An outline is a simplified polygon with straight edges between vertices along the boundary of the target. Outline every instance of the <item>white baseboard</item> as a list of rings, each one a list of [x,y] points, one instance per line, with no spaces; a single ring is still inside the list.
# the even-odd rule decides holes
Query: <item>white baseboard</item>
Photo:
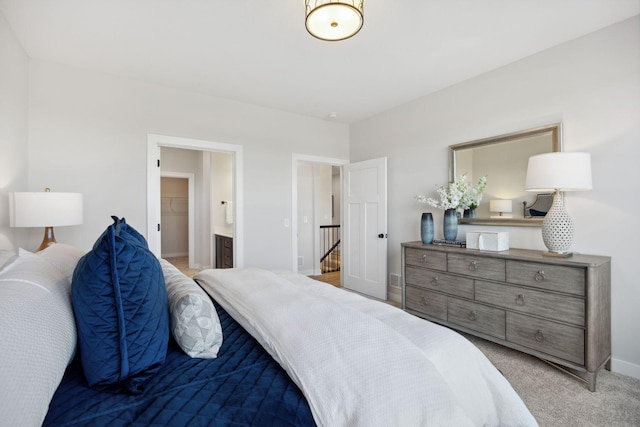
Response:
[[[611,362],[611,370],[614,372],[631,377],[638,379],[640,379],[640,365],[635,364],[618,359],[612,357]]]
[[[188,256],[188,252],[178,252],[176,253],[163,253],[162,252],[161,257],[165,259],[168,258],[183,257]]]
[[[389,301],[394,301],[392,302],[400,303],[402,302],[401,289],[393,286],[389,286],[387,292],[387,297]]]

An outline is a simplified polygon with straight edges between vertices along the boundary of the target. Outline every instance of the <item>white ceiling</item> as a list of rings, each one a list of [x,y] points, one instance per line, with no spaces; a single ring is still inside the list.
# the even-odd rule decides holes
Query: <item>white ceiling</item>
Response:
[[[304,0],[0,0],[0,9],[30,57],[144,80],[168,86],[320,118],[336,113],[336,121],[351,123],[625,19],[640,14],[640,0],[365,0],[365,23],[360,33],[348,40],[337,42],[320,41],[307,34],[304,25]]]

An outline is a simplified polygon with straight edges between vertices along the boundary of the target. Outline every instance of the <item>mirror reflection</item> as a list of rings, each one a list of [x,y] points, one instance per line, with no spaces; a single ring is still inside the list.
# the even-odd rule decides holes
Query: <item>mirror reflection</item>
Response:
[[[538,154],[555,151],[561,151],[561,123],[550,125],[463,143],[450,146],[450,182],[466,173],[468,182],[475,183],[483,176],[487,175],[487,185],[480,204],[475,212],[476,218],[461,218],[460,223],[508,225],[525,225],[540,226],[545,211],[545,196],[524,191],[526,171],[529,157]]]

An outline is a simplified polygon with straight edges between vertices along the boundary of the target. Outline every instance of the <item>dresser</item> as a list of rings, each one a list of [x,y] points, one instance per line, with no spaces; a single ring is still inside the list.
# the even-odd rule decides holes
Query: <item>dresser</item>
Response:
[[[227,235],[215,234],[215,268],[233,268],[233,238]]]
[[[584,380],[591,391],[595,391],[596,372],[606,364],[608,368],[611,355],[610,286],[610,257],[573,254],[570,258],[545,257],[541,251],[515,249],[499,252],[492,252],[437,245],[424,245],[420,242],[402,243],[402,304],[407,312],[441,324],[535,356],[571,370]]]

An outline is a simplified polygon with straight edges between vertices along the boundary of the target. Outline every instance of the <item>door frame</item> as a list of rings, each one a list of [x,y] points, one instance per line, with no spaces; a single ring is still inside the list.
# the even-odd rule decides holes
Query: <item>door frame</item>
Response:
[[[161,178],[165,177],[168,178],[176,178],[187,179],[188,183],[188,258],[189,268],[195,268],[195,263],[194,259],[195,255],[195,185],[194,183],[195,175],[192,173],[165,171],[160,170]]]
[[[342,166],[349,163],[348,159],[333,158],[292,153],[292,198],[291,223],[292,272],[298,273],[298,223],[297,217],[298,209],[298,199],[297,195],[298,185],[298,163],[301,162],[321,164],[332,166],[337,166],[341,168],[340,175],[340,187],[342,190]],[[340,223],[344,222],[341,209]]]
[[[243,146],[204,140],[154,134],[147,134],[147,240],[149,248],[157,257],[161,257],[161,232],[157,229],[160,223],[160,182],[161,170],[159,166],[160,152],[161,147],[167,147],[210,152],[226,152],[232,154],[233,170],[234,230],[234,266],[244,267],[243,188]]]

